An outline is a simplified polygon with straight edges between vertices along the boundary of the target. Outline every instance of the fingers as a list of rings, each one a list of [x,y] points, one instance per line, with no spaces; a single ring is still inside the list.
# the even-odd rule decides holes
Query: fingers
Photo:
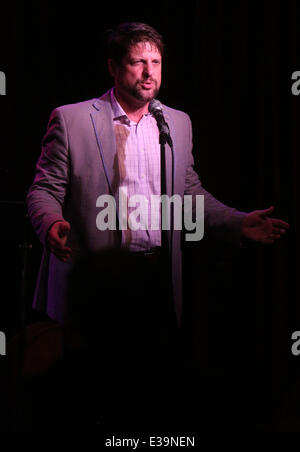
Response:
[[[276,219],[271,218],[273,228],[274,227],[276,227],[285,231],[290,228],[290,225],[286,222],[282,220]]]
[[[54,224],[49,231],[48,236],[48,244],[51,252],[59,259],[65,263],[70,257],[72,251],[71,248],[66,246],[65,244],[67,240],[70,229],[70,225],[67,221],[62,221]]]
[[[290,225],[286,222],[280,219],[273,218],[269,218],[270,221],[271,219],[272,225],[273,227],[277,227],[283,230],[283,229],[285,230],[290,228]],[[267,209],[258,211],[257,211],[261,217],[265,217],[271,214],[274,210],[274,206],[272,206]]]
[[[274,210],[274,206],[272,206],[267,209],[259,211],[260,216],[264,217],[271,214]]]
[[[269,243],[274,243],[274,241],[281,239],[282,236],[287,234],[286,233],[288,228],[289,228],[289,224],[281,220],[276,220],[270,219],[271,221],[271,230],[268,235],[267,240],[271,242]]]
[[[71,254],[72,253],[66,250],[56,249],[52,247],[50,247],[51,252],[60,260],[64,262],[67,262],[70,258]]]
[[[268,234],[267,238],[272,240],[275,241],[281,239],[282,236],[286,235],[286,229],[288,228],[285,228],[280,225],[280,227],[278,226],[274,226],[274,224],[272,224],[271,229]]]
[[[285,235],[286,233],[286,232],[284,229],[283,232],[279,231],[280,232],[273,231],[275,232],[271,234],[271,237],[276,239],[280,239],[282,235]]]
[[[268,221],[271,222],[272,232],[272,238],[277,239],[281,238],[282,235],[285,235],[290,226],[288,223],[280,219],[272,218],[268,218]],[[266,217],[275,210],[273,206],[265,210],[259,212],[262,217]]]
[[[278,235],[279,235],[279,238],[281,235],[285,235],[287,231],[287,228],[275,227],[272,228],[272,233]]]
[[[52,249],[56,252],[66,253],[67,254],[71,254],[72,249],[68,247],[59,242],[56,241],[52,239],[49,239],[48,243],[49,243],[51,249]]]
[[[288,227],[289,229],[289,224],[281,220],[271,219],[271,230],[269,234],[268,238],[275,240],[279,240],[282,236],[286,235],[287,231]]]
[[[48,242],[49,244],[50,251],[57,257],[61,260],[65,262],[69,259],[72,251],[71,248],[64,245],[59,241],[58,241],[53,238],[49,238]]]
[[[70,227],[69,223],[58,223],[58,231],[57,231],[60,238],[67,238],[70,231]]]

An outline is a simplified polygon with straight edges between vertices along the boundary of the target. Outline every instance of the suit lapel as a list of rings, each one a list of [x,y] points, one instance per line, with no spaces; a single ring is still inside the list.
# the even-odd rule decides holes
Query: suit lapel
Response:
[[[95,110],[90,114],[100,156],[103,166],[111,195],[115,195],[118,185],[117,177],[118,173],[117,169],[118,167],[115,136],[113,129],[113,118],[109,95],[108,93],[101,98],[96,100],[93,106]]]

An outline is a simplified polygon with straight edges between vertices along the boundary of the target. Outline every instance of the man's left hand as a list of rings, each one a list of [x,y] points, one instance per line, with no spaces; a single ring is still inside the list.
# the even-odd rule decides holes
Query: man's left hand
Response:
[[[273,206],[265,210],[259,210],[251,212],[246,216],[242,224],[241,233],[242,239],[246,239],[264,244],[272,244],[286,234],[287,229],[289,228],[289,224],[282,220],[278,219],[270,218],[269,216],[274,210]]]

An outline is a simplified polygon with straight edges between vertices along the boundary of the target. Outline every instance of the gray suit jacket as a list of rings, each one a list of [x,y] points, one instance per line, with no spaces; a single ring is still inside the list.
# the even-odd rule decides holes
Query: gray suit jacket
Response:
[[[37,164],[35,178],[28,192],[27,201],[29,215],[33,226],[40,240],[45,246],[36,287],[33,306],[37,309],[46,311],[50,317],[60,322],[64,322],[68,315],[65,299],[66,282],[73,262],[63,263],[47,250],[46,242],[48,230],[53,223],[64,218],[71,223],[71,231],[68,244],[72,249],[75,257],[86,251],[95,252],[105,248],[121,246],[121,236],[119,231],[99,231],[96,226],[96,218],[99,210],[96,206],[96,200],[100,194],[110,194],[115,190],[117,161],[115,137],[113,129],[113,115],[108,92],[100,98],[57,108],[51,114],[47,131],[42,143],[42,152]],[[203,194],[205,206],[205,229],[227,241],[239,243],[240,227],[245,214],[222,204],[203,188],[193,168],[191,120],[185,113],[163,106],[165,118],[169,125],[174,147],[175,163],[174,193],[182,196],[186,194]],[[177,316],[180,322],[182,305],[182,286],[181,231],[174,231],[172,255],[172,264],[173,286]],[[167,192],[171,197],[172,168],[171,149],[166,145],[166,170]]]

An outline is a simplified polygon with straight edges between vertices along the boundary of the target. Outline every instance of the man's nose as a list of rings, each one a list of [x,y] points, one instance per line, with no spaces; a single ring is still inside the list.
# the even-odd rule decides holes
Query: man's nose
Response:
[[[152,63],[148,62],[147,62],[144,67],[144,76],[151,77],[153,73],[153,67]]]

